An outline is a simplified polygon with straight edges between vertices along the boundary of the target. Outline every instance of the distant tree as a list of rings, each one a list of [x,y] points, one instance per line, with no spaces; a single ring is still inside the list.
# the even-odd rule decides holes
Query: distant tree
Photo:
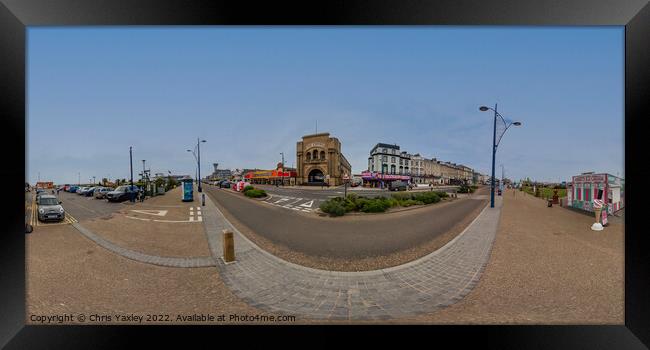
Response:
[[[106,185],[106,184],[108,181],[108,179],[106,178],[102,178],[101,183],[102,181],[102,185]]]
[[[173,177],[169,176],[168,175],[167,182],[165,190],[168,191],[176,187],[178,182]]]

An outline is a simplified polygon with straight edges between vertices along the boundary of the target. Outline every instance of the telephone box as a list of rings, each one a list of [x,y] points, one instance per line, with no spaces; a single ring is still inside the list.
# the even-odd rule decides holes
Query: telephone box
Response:
[[[182,201],[185,202],[193,201],[193,182],[191,179],[187,179],[182,181],[182,189],[183,187],[182,194]]]

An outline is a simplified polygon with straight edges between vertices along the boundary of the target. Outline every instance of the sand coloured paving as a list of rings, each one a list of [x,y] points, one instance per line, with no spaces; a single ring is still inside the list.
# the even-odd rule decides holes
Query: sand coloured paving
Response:
[[[91,242],[69,225],[63,225],[40,230],[26,236],[27,273],[26,320],[30,325],[29,314],[50,315],[68,313],[102,314],[111,313],[134,313],[139,315],[164,313],[173,315],[199,313],[261,315],[266,314],[247,305],[234,296],[221,281],[215,268],[201,268],[185,269],[161,267],[136,262],[111,253]]]
[[[168,257],[190,257],[209,256],[210,254],[202,222],[157,222],[152,220],[188,220],[191,206],[194,218],[198,218],[200,210],[196,209],[200,204],[195,195],[195,202],[181,202],[179,187],[162,196],[158,196],[141,203],[129,204],[109,217],[103,217],[82,221],[83,226],[105,239],[122,247],[147,254]],[[139,213],[131,210],[167,210],[166,215],[161,216]],[[149,221],[134,219],[128,217],[135,217]]]
[[[610,217],[610,225],[600,232],[590,230],[590,226],[595,220],[592,216],[584,215],[555,205],[548,209],[545,201],[518,191],[515,196],[510,189],[504,195],[504,204],[499,228],[489,263],[477,287],[461,301],[438,312],[400,320],[409,323],[533,324],[624,324],[624,227],[622,218]]]

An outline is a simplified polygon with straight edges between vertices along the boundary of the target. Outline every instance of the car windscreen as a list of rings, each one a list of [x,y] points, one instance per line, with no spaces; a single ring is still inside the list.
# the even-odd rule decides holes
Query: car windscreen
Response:
[[[127,190],[127,186],[120,186],[114,191],[119,192],[126,192]]]
[[[42,205],[57,205],[59,204],[56,198],[52,198],[50,197],[48,198],[41,198],[39,202],[41,206]]]

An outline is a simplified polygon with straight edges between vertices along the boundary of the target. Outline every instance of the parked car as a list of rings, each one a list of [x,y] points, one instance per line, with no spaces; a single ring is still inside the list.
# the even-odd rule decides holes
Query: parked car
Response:
[[[85,190],[87,190],[88,187],[84,187],[86,186],[82,187],[79,187],[75,193],[79,195],[82,195]]]
[[[138,186],[133,185],[133,186],[130,185],[118,186],[115,190],[106,193],[106,199],[111,202],[119,202],[131,199],[131,198],[135,199],[139,190]]]
[[[114,190],[113,188],[103,187],[98,187],[94,192],[94,197],[98,199],[102,199],[106,198],[106,194]]]
[[[79,188],[79,186],[74,185],[70,185],[68,188],[68,192],[72,193],[76,193],[76,192]]]
[[[406,191],[408,186],[407,185],[405,182],[397,180],[398,181],[394,181],[390,182],[388,189],[391,191]]]
[[[363,184],[363,179],[358,177],[353,177],[351,181],[351,187],[355,187],[359,186]]]
[[[81,193],[81,195],[86,196],[93,196],[94,194],[94,192],[97,187],[86,187]]]
[[[51,220],[60,221],[65,218],[65,211],[57,197],[53,195],[44,194],[40,196],[37,204],[38,206],[38,221],[47,221]]]
[[[225,180],[219,183],[219,185],[220,188],[230,188],[231,186],[231,182],[230,182],[226,180]]]

